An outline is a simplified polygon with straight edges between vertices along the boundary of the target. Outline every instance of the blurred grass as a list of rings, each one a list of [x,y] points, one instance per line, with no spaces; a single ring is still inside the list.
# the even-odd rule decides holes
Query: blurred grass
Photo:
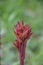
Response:
[[[15,40],[14,31],[13,29],[15,24],[19,21],[21,20],[25,20],[24,21],[25,24],[29,24],[31,26],[33,34],[31,39],[30,42],[27,42],[26,55],[25,61],[25,65],[43,65],[43,0],[0,0],[0,24],[1,28],[0,26],[1,30],[0,33],[2,36],[2,40],[1,38],[2,44],[2,57],[1,61],[2,65],[19,65],[19,59],[17,49],[14,48],[13,44]]]

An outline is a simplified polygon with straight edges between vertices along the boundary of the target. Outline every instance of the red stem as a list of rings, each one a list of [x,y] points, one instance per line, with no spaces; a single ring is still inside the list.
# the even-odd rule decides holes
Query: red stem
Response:
[[[24,65],[24,59],[22,58],[20,58],[20,65]]]
[[[21,43],[23,44],[19,46],[21,46],[20,49],[21,49],[19,53],[20,55],[20,65],[24,65],[25,54],[25,50],[26,46],[25,43]]]

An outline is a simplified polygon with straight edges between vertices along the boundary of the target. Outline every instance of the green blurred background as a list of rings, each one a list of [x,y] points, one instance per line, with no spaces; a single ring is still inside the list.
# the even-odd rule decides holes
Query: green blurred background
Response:
[[[1,55],[1,65],[19,65],[19,61],[18,52],[16,48],[14,48],[13,44],[15,40],[14,30],[14,26],[18,21],[23,20],[25,24],[29,24],[31,26],[33,34],[32,35],[31,39],[27,42],[26,53],[25,61],[25,65],[43,65],[43,0],[0,0],[0,28],[1,32],[0,30],[1,38],[1,43],[2,41],[1,50],[2,50]]]

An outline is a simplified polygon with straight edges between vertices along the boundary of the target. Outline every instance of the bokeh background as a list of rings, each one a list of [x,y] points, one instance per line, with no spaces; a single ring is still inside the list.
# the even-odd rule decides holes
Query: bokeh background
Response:
[[[19,65],[19,61],[18,52],[16,48],[14,48],[13,44],[15,40],[14,30],[14,26],[18,21],[23,20],[25,24],[29,24],[32,29],[33,34],[32,35],[32,36],[28,42],[27,41],[26,54],[25,61],[25,65],[43,65],[43,0],[0,0],[0,29],[1,41],[2,45],[1,43],[1,50],[0,48],[1,52],[1,55],[0,53],[1,57],[1,65]]]

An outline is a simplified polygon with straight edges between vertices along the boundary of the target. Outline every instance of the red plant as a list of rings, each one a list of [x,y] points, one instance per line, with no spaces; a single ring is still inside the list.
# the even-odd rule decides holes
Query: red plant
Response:
[[[19,21],[15,27],[15,29],[14,33],[16,36],[16,42],[15,40],[14,45],[18,50],[20,58],[20,65],[24,65],[25,54],[25,50],[27,41],[30,37],[32,34],[30,27],[28,25],[24,25],[23,21],[20,22]]]

